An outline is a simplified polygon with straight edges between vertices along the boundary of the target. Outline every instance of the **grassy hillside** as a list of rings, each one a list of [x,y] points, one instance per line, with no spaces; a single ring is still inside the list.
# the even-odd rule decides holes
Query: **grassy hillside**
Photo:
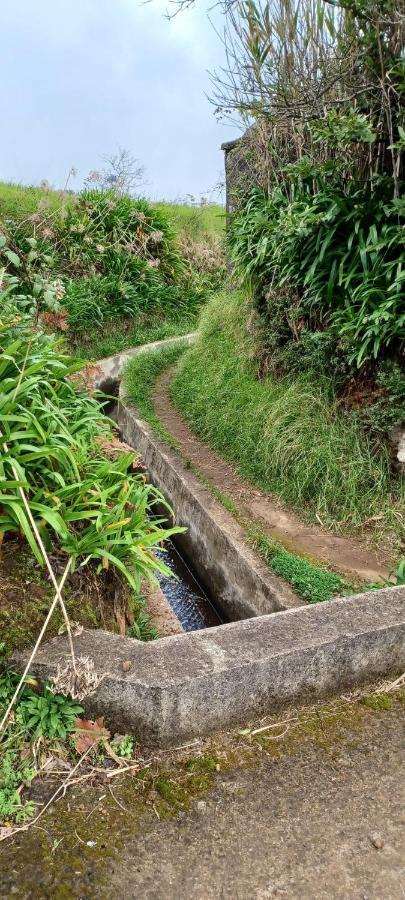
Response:
[[[305,515],[337,530],[366,527],[392,534],[399,532],[403,505],[403,480],[391,476],[388,454],[383,445],[373,446],[353,414],[344,414],[335,401],[332,381],[325,378],[317,378],[309,373],[278,378],[260,373],[260,333],[255,332],[251,316],[251,305],[240,295],[219,294],[203,310],[199,339],[183,356],[172,387],[173,400],[199,435],[237,465],[241,474],[263,489],[278,496]]]
[[[225,226],[225,211],[224,207],[218,205],[200,206],[193,206],[185,204],[178,204],[166,202],[160,202],[156,204],[165,214],[170,220],[178,233],[196,239],[208,236],[211,238],[223,234]]]
[[[36,212],[40,203],[46,199],[48,208],[57,210],[61,203],[60,193],[56,191],[50,190],[45,191],[39,187],[29,186],[0,182],[0,219],[9,219],[21,220],[26,218]]]
[[[162,202],[151,203],[169,219],[178,234],[191,237],[195,239],[206,237],[214,237],[223,233],[225,225],[225,210],[221,205],[195,206],[160,201]],[[62,192],[53,190],[44,190],[38,187],[0,182],[0,219],[9,218],[20,220],[32,215],[38,208],[39,204],[46,199],[48,206],[56,211],[60,207],[62,200]],[[63,199],[66,203],[66,194]]]

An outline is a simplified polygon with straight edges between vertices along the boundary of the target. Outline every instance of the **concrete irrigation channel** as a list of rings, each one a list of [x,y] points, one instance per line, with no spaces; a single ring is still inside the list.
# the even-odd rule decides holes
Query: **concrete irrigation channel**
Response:
[[[177,522],[188,530],[176,539],[175,551],[190,572],[196,596],[209,604],[212,615],[186,632],[146,644],[99,630],[86,630],[76,639],[77,654],[91,658],[102,679],[95,693],[87,698],[86,708],[89,715],[104,715],[108,725],[117,731],[132,733],[145,742],[163,746],[254,719],[288,703],[310,700],[363,684],[383,675],[395,675],[405,668],[405,587],[390,587],[308,606],[247,547],[242,529],[172,449],[157,438],[147,423],[125,401],[120,383],[122,368],[130,356],[179,341],[177,339],[152,344],[100,361],[97,365],[96,386],[115,397],[112,409],[124,440],[140,453],[152,483],[158,487],[175,512]],[[33,668],[38,677],[51,678],[69,657],[66,636],[57,637],[41,647]]]

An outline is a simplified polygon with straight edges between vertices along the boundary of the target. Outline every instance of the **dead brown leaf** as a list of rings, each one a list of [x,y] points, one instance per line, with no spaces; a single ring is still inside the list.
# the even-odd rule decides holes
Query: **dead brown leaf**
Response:
[[[74,739],[75,749],[81,754],[94,747],[103,739],[108,741],[110,734],[104,725],[104,717],[100,717],[94,721],[86,719],[77,718],[75,722]]]

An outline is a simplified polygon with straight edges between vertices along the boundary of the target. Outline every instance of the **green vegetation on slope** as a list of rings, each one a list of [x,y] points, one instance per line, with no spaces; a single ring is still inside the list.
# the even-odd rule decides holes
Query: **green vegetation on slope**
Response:
[[[177,233],[184,236],[203,239],[218,236],[223,234],[225,227],[225,210],[223,206],[211,204],[199,206],[166,202],[161,201],[155,204],[172,223]]]
[[[86,358],[98,358],[141,343],[188,332],[194,328],[200,308],[210,294],[223,284],[225,273],[224,243],[221,229],[215,229],[217,211],[210,207],[179,207],[164,205],[151,204],[147,200],[116,196],[113,192],[85,191],[78,195],[70,195],[46,190],[0,185],[0,266],[4,267],[6,283],[15,291],[12,280],[17,277],[25,295],[30,296],[45,328],[66,332],[69,343],[74,352]]]
[[[245,521],[232,501],[212,484],[203,479],[205,485],[246,530],[246,535],[248,543],[262,555],[271,570],[292,585],[297,595],[312,603],[328,600],[337,595],[342,596],[353,591],[353,586],[337,574],[323,567],[317,566],[305,559],[286,551],[283,547],[270,540],[250,522]],[[184,354],[186,347],[184,342],[177,345],[136,356],[127,363],[124,372],[124,386],[127,399],[135,405],[137,409],[153,428],[160,438],[177,449],[176,441],[162,425],[155,411],[152,395],[153,387],[159,375],[178,360]],[[196,473],[199,478],[203,477],[197,468]]]
[[[241,474],[266,491],[274,493],[307,517],[339,530],[361,526],[365,522],[381,530],[389,526],[399,532],[403,505],[403,481],[391,478],[388,454],[380,447],[375,449],[361,429],[354,414],[344,414],[337,406],[331,381],[308,373],[276,378],[269,375],[258,378],[258,363],[261,359],[261,330],[255,327],[250,304],[239,294],[220,294],[211,300],[202,315],[199,339],[183,356],[172,386],[173,400],[198,434],[236,464]]]

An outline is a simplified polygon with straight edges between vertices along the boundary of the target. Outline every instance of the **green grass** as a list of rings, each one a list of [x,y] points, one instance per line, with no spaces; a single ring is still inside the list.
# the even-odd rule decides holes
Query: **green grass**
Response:
[[[46,200],[49,209],[56,211],[61,205],[62,201],[59,193],[53,190],[45,191],[38,187],[0,182],[0,220],[9,218],[14,219],[19,221],[28,217],[37,211],[40,202]]]
[[[388,452],[374,450],[355,418],[342,414],[334,401],[331,381],[307,375],[292,377],[258,379],[259,348],[250,323],[251,306],[240,294],[221,294],[211,300],[202,313],[199,339],[184,355],[171,388],[174,402],[200,436],[238,466],[239,473],[267,492],[275,494],[310,520],[316,520],[337,530],[359,528],[365,520],[381,532],[388,527],[400,534],[404,499],[404,480],[391,478]]]
[[[277,575],[283,578],[293,587],[298,595],[308,602],[313,603],[326,601],[337,595],[343,596],[352,586],[337,574],[324,568],[312,564],[305,559],[292,554],[282,548],[270,543],[266,537],[262,536],[259,545],[259,549],[272,571]]]
[[[208,236],[222,235],[225,228],[225,208],[219,205],[195,206],[165,202],[159,202],[154,204],[170,219],[178,234],[196,239]]]
[[[80,333],[70,336],[69,344],[73,353],[82,359],[95,360],[110,356],[123,350],[150,342],[183,335],[193,331],[197,325],[197,313],[177,316],[165,314],[161,311],[147,315],[142,315],[132,320],[127,319],[107,324],[84,333]]]

